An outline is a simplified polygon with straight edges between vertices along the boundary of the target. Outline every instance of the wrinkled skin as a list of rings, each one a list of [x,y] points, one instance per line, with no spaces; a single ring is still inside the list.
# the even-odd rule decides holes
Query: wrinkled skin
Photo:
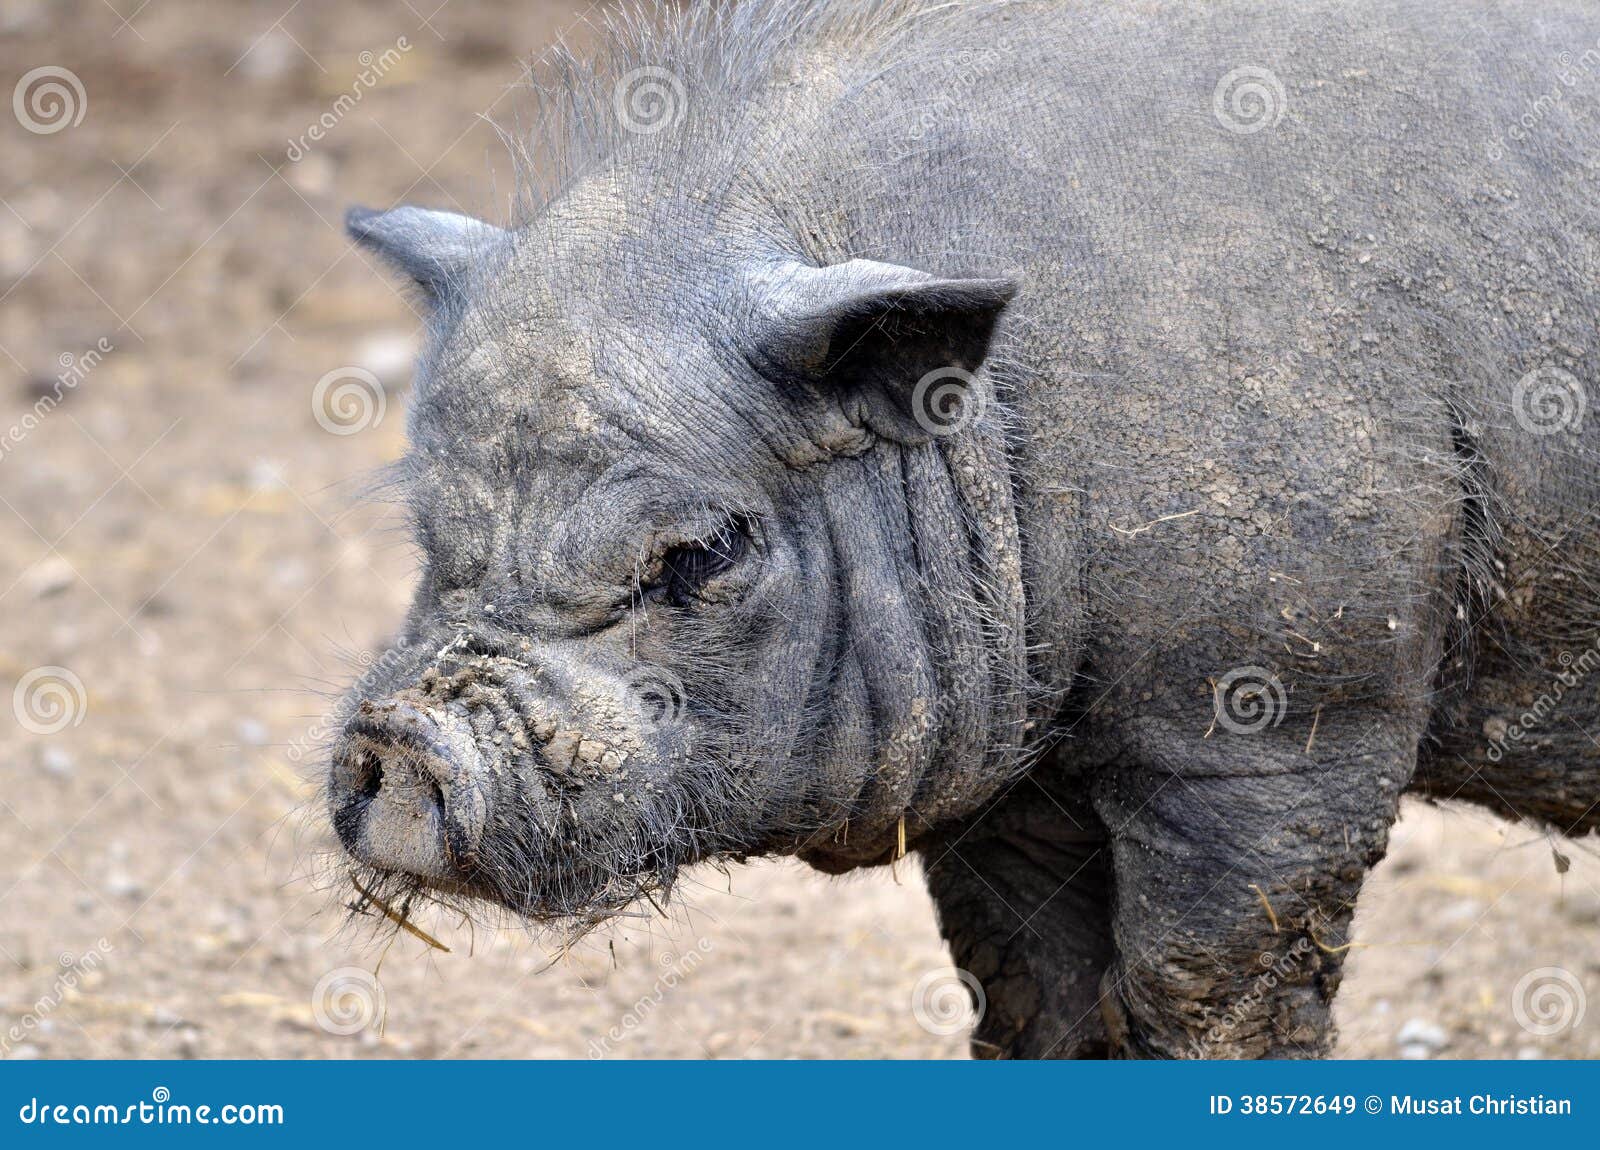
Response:
[[[1008,1056],[1304,1056],[1325,1053],[1353,904],[1406,790],[1469,799],[1579,835],[1600,821],[1593,693],[1576,691],[1596,645],[1595,420],[1529,430],[1518,382],[1538,368],[1591,387],[1599,120],[1600,56],[1569,85],[1552,62],[1600,43],[1600,17],[1577,4],[1350,4],[1021,4],[932,15],[898,33],[813,22],[734,98],[680,63],[691,111],[681,129],[617,139],[515,232],[420,209],[352,215],[352,233],[418,283],[436,316],[413,407],[407,480],[427,567],[398,657],[360,686],[330,774],[331,817],[353,856],[390,880],[482,897],[536,918],[592,921],[708,858],[793,852],[832,872],[920,850],[952,955],[986,991],[974,1052]],[[1266,68],[1282,86],[1281,116],[1243,133],[1212,102],[1225,72]],[[1564,94],[1522,138],[1506,134],[1552,84]],[[1514,738],[1505,728],[1560,683],[1560,695]],[[952,427],[928,380],[963,394]]]

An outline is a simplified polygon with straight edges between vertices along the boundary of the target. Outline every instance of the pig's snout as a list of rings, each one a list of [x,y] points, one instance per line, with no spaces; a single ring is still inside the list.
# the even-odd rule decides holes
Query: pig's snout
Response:
[[[474,742],[468,717],[452,708],[421,705],[400,699],[364,702],[334,756],[330,795],[334,825],[344,845],[354,856],[377,867],[435,879],[461,878],[474,861],[487,819],[489,772]]]

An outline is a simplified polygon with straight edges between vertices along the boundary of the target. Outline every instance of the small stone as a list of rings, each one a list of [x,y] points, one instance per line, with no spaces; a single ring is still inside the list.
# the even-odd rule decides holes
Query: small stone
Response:
[[[54,597],[69,589],[76,577],[72,566],[61,556],[51,556],[35,564],[28,572],[26,578],[27,585],[34,596],[41,599]]]
[[[1445,922],[1470,924],[1477,921],[1485,911],[1482,900],[1467,898],[1453,901],[1440,912],[1440,920]]]
[[[359,365],[377,376],[384,385],[400,385],[410,380],[417,354],[417,348],[412,336],[405,332],[381,333],[366,340],[360,345],[356,357]]]
[[[1417,1047],[1423,1050],[1423,1058],[1429,1052],[1440,1049],[1448,1044],[1449,1036],[1443,1028],[1436,1024],[1420,1018],[1410,1018],[1402,1025],[1396,1037],[1396,1041],[1402,1048],[1403,1056],[1412,1057],[1404,1053],[1407,1047]]]
[[[72,776],[75,770],[75,762],[71,754],[58,746],[47,746],[40,752],[39,765],[46,773],[58,778],[67,778]]]
[[[274,561],[269,567],[270,576],[276,585],[284,587],[302,587],[308,580],[309,571],[305,563],[297,559],[286,557]]]
[[[247,484],[253,492],[265,492],[286,487],[284,476],[284,464],[280,461],[268,459],[257,459],[251,463],[246,476]]]
[[[297,50],[294,42],[285,32],[274,29],[252,42],[239,62],[240,71],[249,78],[262,81],[272,81],[287,73],[295,61]]]
[[[46,11],[46,7],[42,0],[21,0],[21,2],[7,6],[7,10],[0,13],[0,33],[18,33],[41,21]]]
[[[117,871],[108,875],[105,884],[106,889],[113,897],[123,897],[131,900],[139,897],[143,891],[142,885],[134,878],[124,872]]]
[[[286,168],[288,180],[296,189],[308,195],[323,195],[332,192],[337,174],[334,163],[321,152],[309,152]]]

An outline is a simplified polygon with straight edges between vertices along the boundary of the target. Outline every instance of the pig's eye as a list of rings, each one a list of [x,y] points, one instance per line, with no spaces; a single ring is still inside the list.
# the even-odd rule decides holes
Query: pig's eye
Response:
[[[674,545],[663,554],[658,567],[646,584],[645,590],[679,606],[698,601],[704,588],[713,580],[736,565],[746,554],[753,524],[745,517],[731,516],[704,537]]]

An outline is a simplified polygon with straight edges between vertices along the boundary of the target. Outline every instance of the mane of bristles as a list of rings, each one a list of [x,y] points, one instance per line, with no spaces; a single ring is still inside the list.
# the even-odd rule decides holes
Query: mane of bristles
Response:
[[[885,68],[914,66],[918,52],[906,50],[912,40],[931,52],[951,43],[938,33],[958,29],[970,16],[1015,0],[700,0],[682,5],[630,1],[599,23],[597,41],[576,53],[562,41],[528,66],[527,79],[535,104],[533,124],[503,129],[518,172],[512,226],[527,223],[574,181],[627,148],[669,150],[680,167],[673,178],[680,187],[692,184],[698,172],[680,169],[685,161],[706,174],[725,174],[730,163],[739,161],[739,124],[772,83],[802,59],[825,59],[834,81],[843,83],[846,94],[867,84]],[[642,69],[661,69],[681,85],[687,102],[682,122],[668,130],[644,136],[631,131],[617,111],[618,88]]]

